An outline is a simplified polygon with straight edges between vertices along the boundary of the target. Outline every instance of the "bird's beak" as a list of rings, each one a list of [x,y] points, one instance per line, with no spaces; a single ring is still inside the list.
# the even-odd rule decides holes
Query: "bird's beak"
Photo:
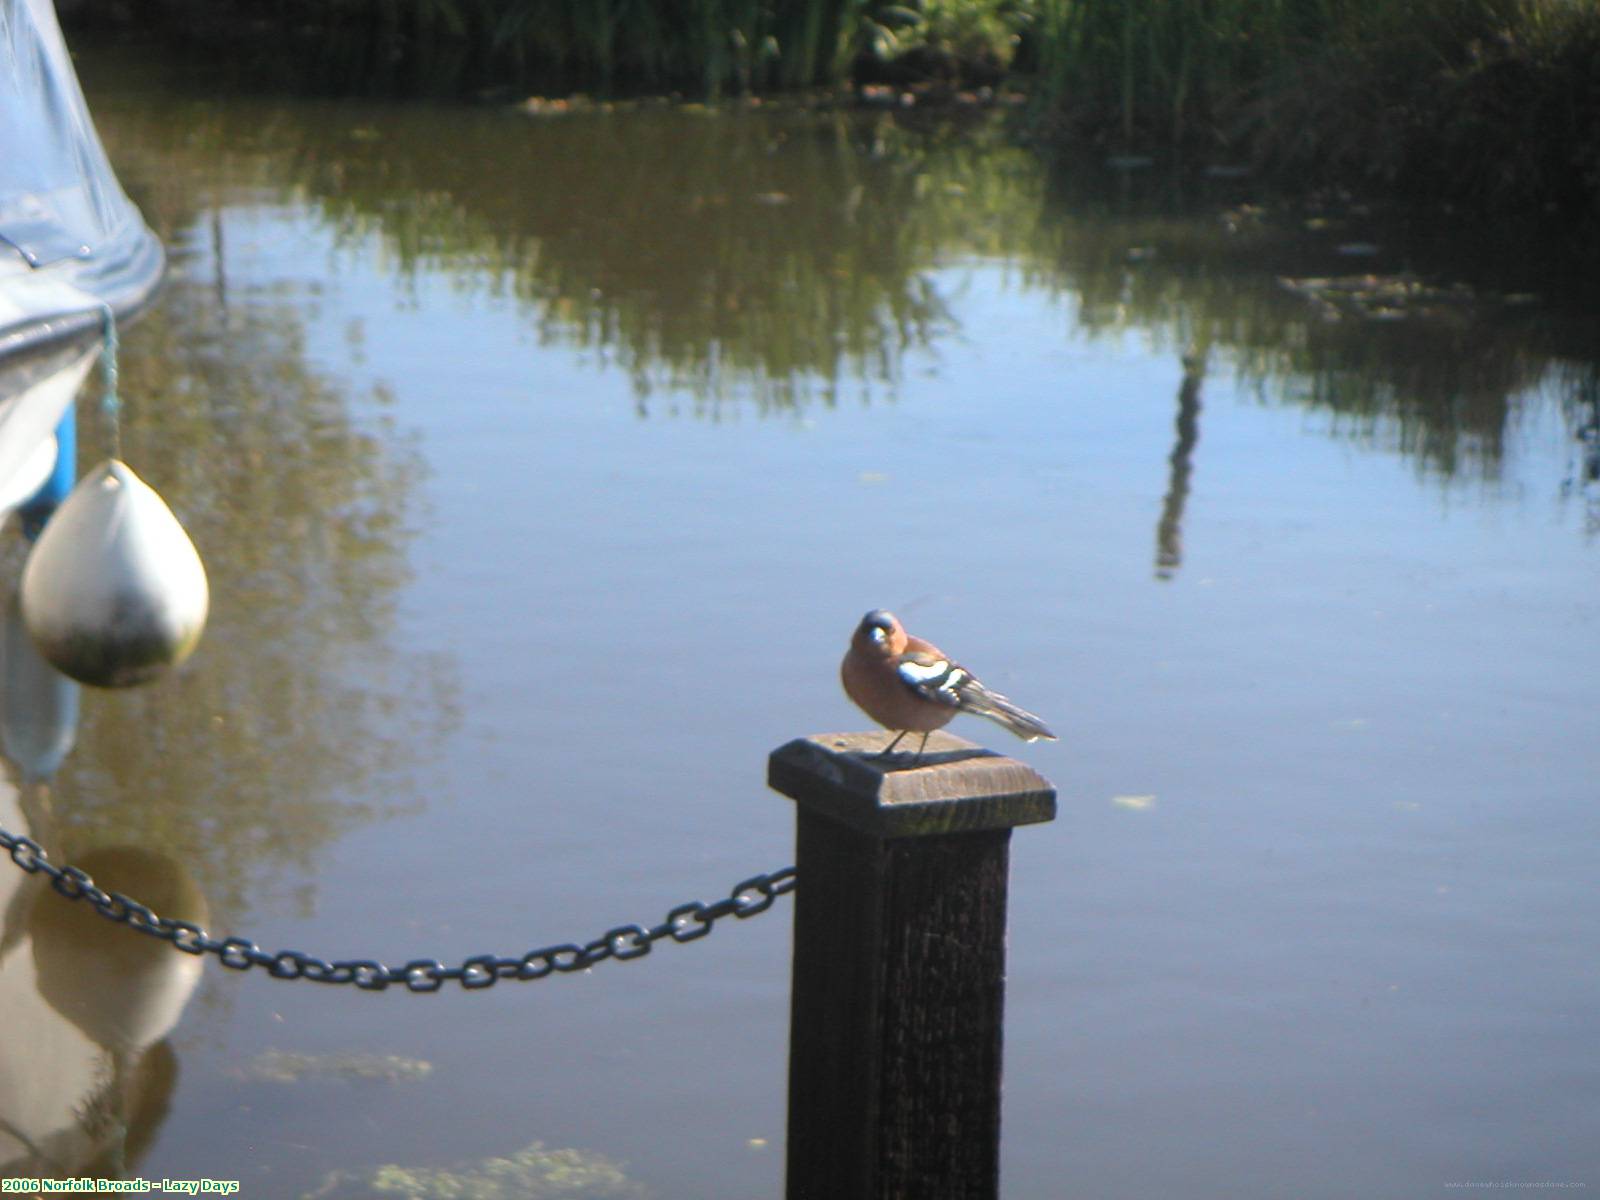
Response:
[[[870,626],[869,636],[873,643],[878,646],[886,645],[887,635],[885,630],[878,626]]]

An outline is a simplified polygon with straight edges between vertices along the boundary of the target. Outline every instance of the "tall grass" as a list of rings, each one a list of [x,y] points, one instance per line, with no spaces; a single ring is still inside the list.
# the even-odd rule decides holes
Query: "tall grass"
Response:
[[[275,85],[374,94],[679,93],[712,97],[844,84],[877,59],[945,76],[980,62],[991,76],[1016,61],[1034,95],[1033,112],[1045,142],[1086,139],[1132,149],[1177,147],[1315,182],[1366,180],[1478,208],[1543,204],[1600,214],[1600,0],[909,0],[162,0],[145,16],[171,36],[196,40],[215,60],[265,64]]]
[[[1174,145],[1247,159],[1306,178],[1331,181],[1364,178],[1478,206],[1542,202],[1600,212],[1600,0],[1172,0],[1036,0],[1037,111],[1050,134],[1137,146]]]
[[[1011,38],[1010,14],[1031,0],[625,0],[163,0],[155,15],[171,34],[212,48],[223,41],[252,55],[279,80],[324,91],[439,94],[483,89],[631,93],[677,91],[704,97],[842,84],[860,56],[892,57],[931,39],[972,50],[986,39],[1001,47]]]

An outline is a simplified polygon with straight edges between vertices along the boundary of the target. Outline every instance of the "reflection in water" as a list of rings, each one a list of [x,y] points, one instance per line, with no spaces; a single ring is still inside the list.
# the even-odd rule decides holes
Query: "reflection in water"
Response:
[[[404,276],[444,270],[463,287],[512,296],[527,310],[539,341],[575,346],[632,378],[641,413],[653,412],[659,392],[691,396],[695,412],[716,417],[730,399],[752,400],[764,410],[835,399],[851,387],[870,395],[894,394],[904,355],[951,330],[949,309],[928,273],[950,254],[999,252],[1010,235],[1002,223],[1020,207],[1010,193],[1038,190],[1024,152],[1000,145],[994,130],[970,140],[949,129],[906,130],[887,116],[758,110],[709,113],[659,109],[542,120],[496,111],[303,103],[215,105],[180,100],[175,98],[128,112],[95,100],[100,126],[135,188],[201,176],[228,181],[220,200],[245,199],[254,180],[292,178],[348,247],[378,234]]]
[[[0,1010],[6,1014],[7,1036],[0,1044],[0,1174],[10,1177],[126,1176],[152,1145],[169,1108],[177,1077],[177,1059],[166,1041],[200,979],[201,959],[99,917],[87,904],[59,897],[42,878],[12,871],[0,876],[5,925],[0,947]],[[133,897],[162,914],[204,925],[210,913],[204,896],[181,864],[160,853],[123,845],[84,852],[76,862],[103,888]],[[14,833],[30,828],[9,784],[0,807],[0,821]],[[34,837],[47,842],[48,834],[34,826]]]
[[[1594,324],[1462,286],[1424,287],[1402,272],[1409,251],[1396,248],[1391,276],[1412,302],[1337,313],[1282,288],[1279,278],[1349,275],[1338,247],[1370,235],[1336,214],[1298,224],[1252,207],[1164,194],[1157,173],[1060,172],[1049,180],[1030,153],[1007,143],[998,126],[900,122],[890,113],[820,113],[789,109],[638,109],[537,119],[504,111],[292,101],[215,103],[168,77],[134,109],[95,95],[97,82],[121,70],[160,71],[154,64],[102,60],[84,71],[104,138],[121,163],[142,163],[140,198],[167,215],[164,233],[191,229],[197,179],[222,203],[258,198],[264,180],[306,197],[350,247],[378,234],[405,273],[444,272],[461,287],[516,297],[541,342],[572,344],[633,378],[640,415],[672,410],[686,395],[695,413],[717,418],[732,400],[781,411],[815,400],[895,395],[907,355],[958,334],[937,268],[977,256],[1018,262],[1025,283],[1074,297],[1078,334],[1094,337],[1137,327],[1170,347],[1208,342],[1269,394],[1330,412],[1332,433],[1396,449],[1439,478],[1493,476],[1509,421],[1556,364],[1568,359],[1593,372]],[[1471,265],[1439,258],[1428,266],[1439,277],[1471,278]]]
[[[1192,352],[1183,356],[1184,376],[1179,388],[1176,427],[1177,440],[1169,458],[1169,483],[1157,529],[1156,577],[1164,580],[1173,578],[1182,560],[1182,518],[1190,487],[1191,457],[1199,437],[1200,392],[1205,368],[1204,353]]]
[[[14,586],[8,595],[0,622],[0,751],[15,768],[25,788],[43,784],[55,775],[76,742],[81,686],[54,669],[37,650],[23,623],[18,595]]]
[[[306,1194],[306,1200],[358,1200],[380,1194],[397,1194],[417,1200],[452,1200],[464,1196],[526,1200],[650,1200],[651,1192],[628,1177],[624,1166],[602,1155],[575,1149],[551,1149],[536,1141],[512,1153],[444,1168],[388,1163],[370,1172],[337,1171],[329,1173],[315,1190]]]
[[[203,960],[102,918],[83,902],[67,902],[43,889],[34,904],[30,925],[38,989],[51,1006],[99,1045],[117,1055],[134,1055],[170,1031],[200,976]],[[102,889],[126,894],[167,918],[207,925],[210,911],[197,885],[181,864],[161,853],[130,846],[94,849],[78,855],[75,864],[91,876]]]
[[[1509,860],[1487,854],[1451,871],[1410,854],[1429,832],[1453,833],[1459,799],[1511,813],[1526,787],[1516,755],[1480,794],[1454,755],[1523,742],[1546,762],[1584,763],[1583,727],[1553,706],[1513,705],[1542,685],[1551,603],[1496,604],[1461,582],[1475,572],[1458,528],[1403,561],[1353,550],[1358,525],[1377,536],[1434,533],[1428,500],[1398,493],[1328,498],[1343,483],[1396,473],[1341,458],[1293,431],[1298,424],[1401,449],[1431,479],[1475,480],[1499,471],[1521,406],[1570,396],[1594,345],[1581,327],[1514,303],[1335,317],[1280,285],[1347,274],[1333,237],[1285,230],[1241,212],[1180,220],[1139,210],[1132,180],[1125,200],[1049,203],[1027,155],[997,144],[902,128],[877,118],[648,110],[546,122],[484,111],[182,99],[181,86],[143,89],[135,109],[95,98],[125,176],[174,248],[175,278],[162,309],[129,335],[129,446],[137,469],[159,484],[214,565],[217,623],[197,660],[149,695],[84,706],[79,746],[56,777],[61,819],[77,845],[120,840],[126,828],[189,865],[216,908],[218,926],[261,932],[239,907],[261,881],[292,870],[395,793],[416,795],[396,774],[417,746],[443,775],[486,784],[460,818],[439,810],[418,823],[479,857],[485,847],[527,845],[534,856],[490,854],[483,917],[565,923],[563,906],[596,861],[664,873],[697,858],[699,820],[722,821],[727,853],[741,857],[766,836],[752,809],[706,775],[661,781],[699,809],[647,803],[653,787],[612,788],[604,804],[529,804],[523,780],[550,770],[552,795],[600,795],[610,783],[650,784],[652,752],[620,764],[609,748],[626,719],[644,744],[682,749],[742,777],[755,721],[724,710],[781,652],[803,673],[803,612],[892,574],[915,593],[950,583],[948,532],[980,550],[984,577],[1048,647],[1040,663],[1084,655],[1067,676],[1109,682],[1080,757],[1085,786],[1123,793],[1131,745],[1144,792],[1184,792],[1133,832],[1084,817],[1105,871],[1088,885],[1136,897],[1112,923],[1096,1016],[1108,1036],[1073,1041],[1048,991],[1022,1027],[1053,1064],[1101,1045],[1158,1047],[1133,1064],[1129,1105],[1149,1120],[1100,1122],[1092,1140],[1124,1169],[1161,1133],[1206,1108],[1270,1120],[1281,1099],[1266,1074],[1238,1082],[1254,1031],[1237,1014],[1266,1003],[1291,1014],[1300,993],[1273,991],[1226,931],[1257,928],[1283,946],[1338,924],[1365,982],[1415,958],[1418,980],[1455,993],[1485,960],[1432,958],[1440,919],[1480,926],[1481,907],[1520,902],[1495,886]],[[784,968],[770,957],[741,976],[667,979],[657,968],[641,989],[602,986],[535,997],[542,1025],[495,996],[474,1001],[471,1024],[417,1023],[395,1008],[239,989],[237,1033],[275,1044],[271,1005],[313,1005],[324,1045],[342,1046],[338,1026],[451,1067],[425,1087],[429,1097],[353,1104],[307,1085],[251,1115],[185,1104],[171,1159],[183,1163],[197,1132],[268,1182],[347,1165],[356,1192],[370,1180],[361,1163],[422,1167],[524,1144],[602,1145],[672,1179],[675,1154],[717,1161],[735,1119],[724,1113],[678,1138],[644,1132],[711,1063],[757,1111],[779,1069],[780,1044],[751,1005],[751,1022],[698,1021],[732,987],[770,996]],[[1138,462],[1172,454],[1159,550],[1195,564],[1194,519],[1184,507],[1198,442],[1199,377],[1148,449],[1134,440],[1168,384],[1063,401],[1049,385],[1082,366],[1146,372],[1151,344],[1168,360],[1190,344],[1295,405],[1323,415],[1304,423],[1228,403],[1230,379],[1208,385],[1206,474],[1233,470],[1271,489],[1217,489],[1219,556],[1237,576],[1219,589],[1122,600],[1130,579],[1150,588],[1148,503],[1098,516]],[[450,573],[406,588],[408,532],[417,525],[415,447],[394,435],[382,395],[346,394],[305,361],[354,357],[321,322],[356,311],[375,330],[394,307],[415,304],[374,346],[426,331],[375,372],[418,371],[400,409],[445,469],[476,471],[475,450],[494,440],[481,492],[442,478],[435,492],[451,519],[485,509],[480,496],[540,474],[494,514],[526,537],[515,544],[490,522],[461,536],[433,521],[417,558]],[[1273,1030],[1297,1078],[1385,1125],[1393,1113],[1363,1106],[1372,1089],[1352,1046],[1391,1058],[1420,1024],[1375,1024],[1350,989],[1323,988],[1313,952],[1291,974],[1329,1007]],[[872,503],[837,480],[881,466],[882,443],[904,434],[919,461],[973,461],[1029,521],[1002,529],[1002,509],[951,504],[947,471],[902,472],[879,494],[891,529],[939,526],[940,537],[898,541],[894,562],[860,565]],[[471,599],[478,627],[442,634],[462,647],[482,734],[439,747],[448,676],[395,635],[394,596],[404,593],[419,626],[449,620],[457,575],[491,558]],[[631,377],[653,418],[677,404],[706,416],[804,405],[822,437],[734,431],[579,411]],[[1513,1081],[1545,1096],[1543,1072],[1516,1075],[1529,1042],[1442,1081],[1394,1090],[1401,1104]],[[639,653],[682,656],[688,692],[634,719],[622,707]],[[416,888],[420,920],[462,910],[464,875],[436,853],[387,873]],[[1208,894],[1148,855],[1152,835],[1187,863],[1233,852],[1248,887]],[[1250,540],[1286,530],[1294,466],[1318,462],[1317,537],[1282,536],[1269,557]],[[1205,961],[1214,965],[1176,1007],[1113,952],[1134,945],[1140,961]],[[523,1073],[467,1068],[485,1052],[535,1061],[567,1082],[558,1094],[499,1103]],[[647,1008],[689,1037],[638,1047],[638,1058],[590,1052]],[[949,354],[951,380],[921,382],[911,366],[959,332],[952,316],[994,331],[995,344]],[[499,334],[492,361],[444,366],[426,359],[468,320]],[[758,603],[796,630],[784,645],[719,638]],[[1080,527],[1094,576],[1040,559],[1041,538]],[[1279,784],[1329,837],[1298,840],[1273,820],[1268,791]],[[1043,1195],[1058,1177],[1036,1161],[1061,1146],[1055,1127],[1013,1140]],[[470,367],[478,429],[460,434],[439,400]],[[1022,1072],[1024,1116],[1089,1098]],[[767,690],[750,717],[808,721],[804,688]],[[1563,935],[1580,873],[1523,917]],[[1283,703],[1303,673],[1283,668],[1287,627],[1316,636],[1292,639],[1320,683],[1301,703]],[[1081,992],[1078,965],[1045,949],[1035,977]],[[185,1059],[199,1098],[229,1094],[202,1077],[227,1051]],[[1220,420],[1237,421],[1285,462],[1249,458]],[[1551,968],[1552,1006],[1582,1003],[1581,980]],[[1285,565],[1310,567],[1314,605],[1279,587]],[[1279,711],[1268,735],[1234,748],[1226,730]],[[1428,802],[1333,807],[1347,788]],[[1044,879],[1032,911],[1041,921],[1072,897]],[[1560,844],[1581,844],[1581,820],[1547,805]],[[350,934],[388,897],[353,889]],[[219,290],[214,215],[224,209],[230,272]],[[1191,999],[1213,1039],[1165,1023]],[[827,411],[906,390],[901,411]],[[1362,746],[1324,725],[1348,712],[1362,718]],[[1139,725],[1190,730],[1168,754]],[[361,841],[412,855],[408,828]],[[1491,628],[1511,647],[1480,662],[1471,653]],[[1382,869],[1355,917],[1339,899]],[[1407,620],[1368,620],[1344,588]],[[1262,751],[1241,765],[1184,746]],[[597,617],[620,638],[596,658],[591,637]],[[302,1128],[326,1160],[284,1147]],[[1549,872],[1536,856],[1520,869],[1531,889]],[[554,377],[571,393],[518,400]],[[352,853],[365,880],[388,856]],[[1291,1157],[1305,1148],[1292,1129],[1272,1149]],[[1395,941],[1395,912],[1426,917]],[[718,1195],[717,1187],[671,1186],[666,1195]],[[1164,1147],[1151,1171],[1188,1161]],[[1510,591],[1520,575],[1498,570],[1488,582]],[[1474,1024],[1503,998],[1462,1009]],[[558,342],[563,354],[538,354],[526,342]]]
[[[1431,477],[1446,480],[1492,479],[1500,469],[1507,431],[1526,407],[1543,403],[1546,385],[1561,394],[1600,371],[1594,355],[1600,332],[1593,310],[1556,308],[1521,294],[1504,294],[1505,280],[1475,279],[1482,265],[1454,243],[1455,256],[1408,242],[1405,229],[1368,230],[1348,214],[1309,217],[1160,192],[1161,180],[1152,178],[1147,196],[1107,195],[1092,173],[1054,175],[1051,201],[1029,252],[1031,282],[1078,298],[1078,328],[1093,336],[1138,329],[1160,349],[1210,344],[1254,387],[1264,403],[1294,403],[1329,414],[1329,433],[1401,453]],[[1388,244],[1357,278],[1341,249],[1359,233]],[[1449,286],[1427,286],[1414,272],[1424,270],[1430,277],[1470,281]],[[1320,296],[1304,283],[1330,284]]]
[[[1563,493],[1569,497],[1576,496],[1584,506],[1586,532],[1600,536],[1600,378],[1587,373],[1570,390],[1564,413],[1576,451],[1575,461],[1563,486]]]
[[[125,1176],[150,1148],[166,1115],[177,1078],[176,1056],[166,1041],[202,976],[202,960],[99,916],[86,903],[57,896],[44,875],[29,875],[6,864],[0,870],[0,1007],[9,1033],[0,1043],[0,1173],[8,1177]],[[81,687],[46,664],[27,634],[13,587],[0,626],[0,746],[12,774],[0,768],[0,828],[32,837],[61,860],[60,825],[49,782],[75,747]],[[164,916],[206,925],[210,906],[184,865],[159,851],[126,845],[86,850],[75,861],[101,888],[133,897]]]
[[[10,597],[0,627],[0,743],[11,770],[0,782],[0,827],[39,839],[54,859],[84,867],[101,887],[130,895],[165,916],[208,924],[213,906],[229,926],[246,916],[252,889],[307,860],[337,834],[394,806],[384,796],[416,794],[406,780],[418,750],[448,733],[455,719],[449,665],[429,653],[401,653],[391,644],[396,593],[408,576],[405,556],[420,459],[385,423],[382,399],[352,399],[306,365],[303,312],[294,304],[260,296],[230,311],[211,284],[185,274],[195,257],[174,239],[173,275],[154,307],[124,333],[120,359],[124,456],[161,489],[207,559],[215,605],[208,642],[179,673],[142,691],[88,696],[39,658]],[[108,921],[7,864],[0,870],[0,1007],[9,1034],[0,1045],[0,1167],[7,1176],[125,1175],[152,1146],[176,1088],[177,1058],[166,1040],[199,982],[203,960]],[[94,462],[107,435],[93,406],[80,406],[80,433]],[[27,548],[18,537],[0,549],[0,572],[15,581]],[[130,835],[141,845],[80,850]],[[184,214],[147,208],[180,226],[191,224]]]
[[[85,696],[71,755],[77,692],[30,660],[19,638],[6,639],[5,679],[32,699],[1,704],[0,738],[24,779],[54,778],[64,840],[78,846],[138,828],[143,844],[174,854],[190,866],[227,924],[240,922],[250,888],[309,860],[329,839],[416,793],[407,781],[419,747],[443,735],[456,720],[448,662],[426,650],[399,652],[390,644],[396,593],[408,576],[406,553],[420,459],[386,422],[383,397],[351,398],[305,363],[303,313],[294,303],[261,297],[224,312],[210,283],[187,276],[195,258],[180,237],[171,242],[173,274],[154,307],[124,333],[120,358],[124,457],[166,497],[208,564],[215,611],[205,644],[175,677],[135,693]],[[79,406],[85,461],[101,458],[106,433],[93,406]],[[0,568],[16,579],[25,545],[8,538]],[[169,229],[191,218],[147,202],[145,210]]]

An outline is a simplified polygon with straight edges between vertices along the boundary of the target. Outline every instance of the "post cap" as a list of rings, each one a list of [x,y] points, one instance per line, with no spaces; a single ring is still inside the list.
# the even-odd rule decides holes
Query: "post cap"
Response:
[[[797,739],[774,750],[769,758],[769,786],[799,803],[804,808],[874,837],[894,838],[992,830],[1053,820],[1056,814],[1056,790],[1052,784],[1027,765],[940,730],[931,734],[921,760],[913,766],[914,752],[909,750],[877,758],[892,736],[881,732],[824,734]]]

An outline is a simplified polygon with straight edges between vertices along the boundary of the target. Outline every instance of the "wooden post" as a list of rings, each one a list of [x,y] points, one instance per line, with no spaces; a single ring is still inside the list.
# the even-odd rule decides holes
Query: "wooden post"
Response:
[[[1030,767],[939,731],[915,768],[909,751],[884,760],[872,758],[889,740],[885,734],[819,735],[787,743],[769,757],[769,785],[798,802],[787,1165],[787,1200],[991,1200],[998,1195],[1002,1031],[1008,853],[1011,827],[1054,819],[1056,790]]]

